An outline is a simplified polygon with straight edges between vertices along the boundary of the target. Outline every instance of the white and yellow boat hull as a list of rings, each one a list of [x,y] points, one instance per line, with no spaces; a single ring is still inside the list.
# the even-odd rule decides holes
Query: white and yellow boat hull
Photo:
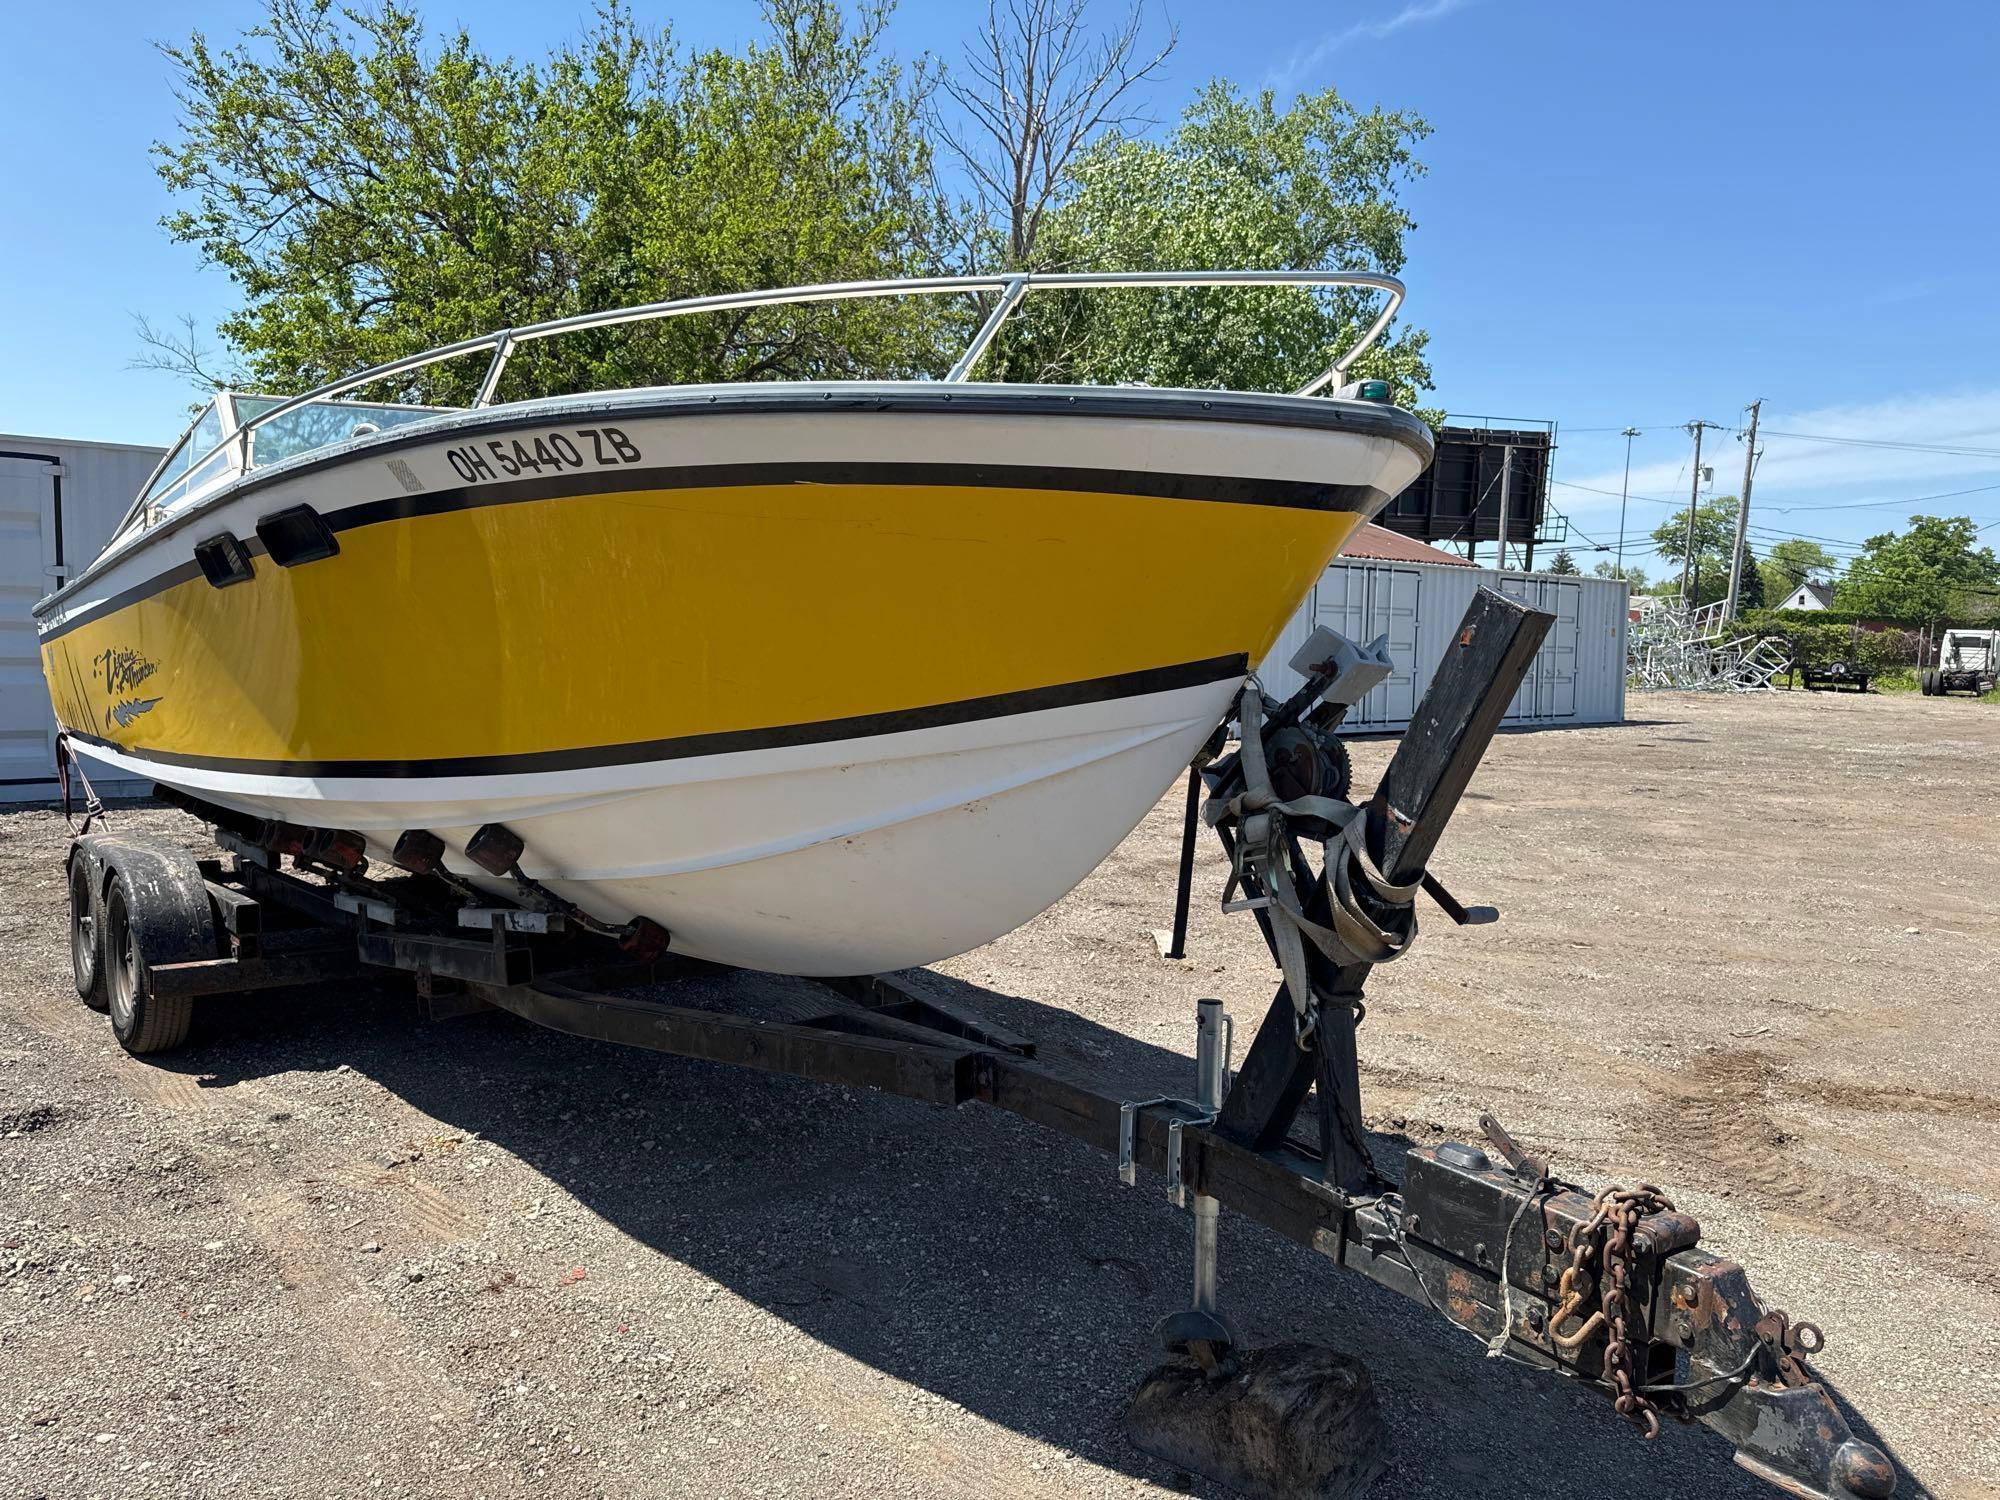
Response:
[[[678,952],[749,967],[813,974],[875,971],[929,961],[987,942],[1058,900],[1132,829],[1227,711],[1238,686],[1347,537],[1427,461],[1429,436],[1413,417],[1359,402],[1148,391],[842,384],[634,392],[459,413],[263,469],[107,557],[39,609],[44,665],[60,722],[113,765],[242,812],[364,833],[380,855],[409,827],[438,833],[465,874],[464,842],[481,823],[503,822],[527,842],[523,869],[607,921],[643,914],[666,926]],[[323,523],[337,550],[288,565],[256,540],[259,520],[305,506]],[[247,544],[251,576],[217,585],[197,564],[196,546],[223,534]]]

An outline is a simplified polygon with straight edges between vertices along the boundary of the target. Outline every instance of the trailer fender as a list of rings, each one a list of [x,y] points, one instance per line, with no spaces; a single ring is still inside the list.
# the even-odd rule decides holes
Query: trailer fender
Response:
[[[183,1042],[192,1019],[191,995],[155,995],[150,977],[153,966],[214,958],[217,950],[214,919],[204,879],[194,856],[177,844],[156,838],[107,835],[96,838],[92,854],[102,861],[100,945],[112,1027],[121,1045],[136,1055],[167,1050]]]

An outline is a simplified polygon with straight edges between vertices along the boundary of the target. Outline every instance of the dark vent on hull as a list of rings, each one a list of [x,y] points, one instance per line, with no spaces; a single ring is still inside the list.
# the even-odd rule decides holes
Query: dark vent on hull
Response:
[[[322,517],[311,506],[298,506],[258,519],[256,532],[274,562],[281,566],[291,567],[332,557],[340,551],[338,541]]]
[[[250,580],[253,575],[252,561],[246,545],[229,532],[196,543],[195,557],[207,581],[217,589]]]

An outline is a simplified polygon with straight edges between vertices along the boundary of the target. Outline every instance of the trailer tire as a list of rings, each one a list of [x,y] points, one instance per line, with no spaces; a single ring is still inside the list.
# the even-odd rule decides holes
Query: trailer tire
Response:
[[[70,937],[74,980],[79,997],[87,1007],[102,1014],[110,1008],[104,959],[102,890],[96,862],[80,847],[72,846],[68,862]]]
[[[1925,696],[1935,696],[1938,692],[1938,675],[1935,670],[1927,669],[1920,674],[1920,691]]]
[[[102,888],[101,947],[112,1029],[118,1041],[130,1054],[141,1055],[168,1051],[184,1042],[192,1022],[193,1000],[189,995],[155,995],[151,977],[153,966],[211,958],[216,955],[214,919],[200,868],[186,849],[155,840],[109,839],[100,846],[109,875]]]

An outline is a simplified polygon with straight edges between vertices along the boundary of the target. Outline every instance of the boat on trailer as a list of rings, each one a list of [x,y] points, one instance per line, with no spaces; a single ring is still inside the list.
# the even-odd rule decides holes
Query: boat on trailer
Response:
[[[1348,273],[1198,272],[980,277],[856,283],[674,301],[499,331],[367,370],[295,398],[219,393],[163,461],[100,557],[36,609],[43,665],[61,728],[95,756],[209,807],[356,837],[370,858],[428,859],[498,894],[528,880],[601,923],[642,925],[688,956],[791,974],[854,974],[921,964],[989,942],[1059,900],[1128,834],[1229,712],[1244,681],[1341,545],[1427,465],[1430,430],[1348,369],[1390,323],[1403,293],[1393,278]],[[976,382],[969,378],[1007,317],[1035,290],[1187,286],[1369,288],[1386,295],[1366,334],[1301,391],[1277,393]],[[523,344],[580,330],[786,303],[974,292],[993,297],[991,312],[944,379],[665,386],[493,403],[507,359]],[[488,369],[469,408],[443,409],[354,399],[441,361],[482,356]]]
[[[1365,1364],[1311,1343],[1247,1346],[1218,1303],[1222,1206],[1438,1314],[1492,1357],[1557,1373],[1601,1395],[1650,1440],[1672,1419],[1704,1423],[1727,1441],[1740,1465],[1800,1500],[1889,1500],[1897,1471],[1811,1364],[1825,1343],[1819,1328],[1757,1298],[1740,1263],[1701,1249],[1702,1225],[1652,1186],[1584,1188],[1522,1148],[1490,1113],[1478,1117],[1485,1145],[1455,1140],[1381,1156],[1365,1130],[1356,1039],[1372,967],[1407,950],[1420,888],[1458,922],[1491,920],[1459,905],[1426,867],[1554,616],[1481,589],[1370,800],[1351,803],[1333,723],[1387,670],[1382,654],[1321,629],[1293,661],[1309,681],[1282,704],[1245,685],[1237,750],[1198,757],[1208,823],[1284,977],[1237,1068],[1231,1068],[1232,1021],[1219,999],[1198,1002],[1194,1098],[1134,1097],[1115,1080],[1090,1081],[962,1001],[978,989],[911,974],[772,980],[609,942],[525,877],[494,898],[441,869],[379,882],[351,863],[352,834],[303,830],[181,798],[211,824],[222,858],[198,859],[178,836],[100,828],[93,805],[69,848],[70,940],[77,991],[131,1054],[167,1053],[189,1039],[195,999],[357,979],[409,981],[432,1021],[496,1008],[568,1035],[955,1107],[979,1102],[1115,1155],[1122,1183],[1156,1171],[1193,1222],[1193,1298],[1156,1328],[1169,1360],[1146,1376],[1125,1409],[1125,1434],[1138,1449],[1252,1496],[1356,1494],[1386,1465],[1386,1435]],[[1308,1093],[1316,1097],[1317,1146],[1296,1131]],[[1012,1169],[1034,1174],[1045,1164],[1009,1142]],[[1553,1426],[1537,1438],[1560,1461],[1566,1432]],[[467,843],[473,862],[499,834],[490,825]],[[1183,845],[1181,895],[1187,895],[1193,843]]]

